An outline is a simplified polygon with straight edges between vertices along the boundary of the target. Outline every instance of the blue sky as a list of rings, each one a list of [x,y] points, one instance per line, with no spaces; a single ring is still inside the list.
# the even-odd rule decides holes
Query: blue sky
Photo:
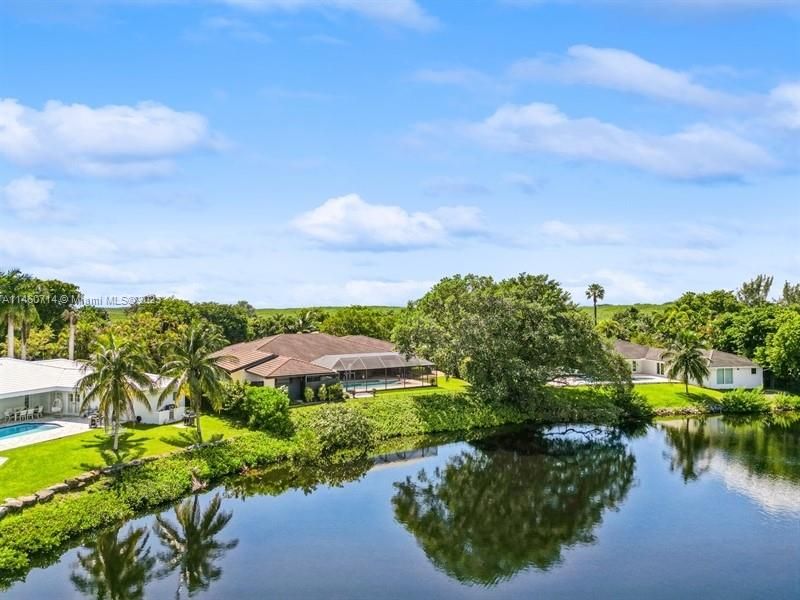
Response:
[[[54,5],[43,0],[9,0],[0,5],[0,265],[77,282],[89,296],[171,294],[191,299],[248,300],[258,306],[405,303],[445,275],[470,272],[507,276],[520,272],[549,273],[580,299],[587,282],[601,282],[611,303],[665,301],[687,290],[731,289],[758,272],[774,273],[777,282],[800,281],[800,252],[796,240],[800,218],[800,2],[793,0],[664,0],[647,4],[630,0],[475,0],[468,2],[420,0],[68,0]]]

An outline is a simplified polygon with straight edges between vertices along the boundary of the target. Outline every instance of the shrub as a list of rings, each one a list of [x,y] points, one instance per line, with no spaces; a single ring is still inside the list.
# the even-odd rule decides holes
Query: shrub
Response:
[[[330,455],[343,450],[353,450],[366,453],[375,446],[375,433],[373,425],[365,415],[359,410],[340,405],[328,405],[320,408],[311,419],[310,428],[316,435],[319,441],[321,455]]]
[[[773,410],[782,412],[785,411],[800,410],[800,397],[790,394],[784,392],[780,392],[772,397],[772,406]]]
[[[246,396],[246,391],[248,387],[244,382],[236,381],[232,381],[224,384],[224,393],[222,403],[222,412],[232,416],[240,416]]]
[[[327,387],[327,400],[330,402],[341,402],[345,400],[345,392],[344,388],[341,383],[337,383],[329,384]]]
[[[304,392],[304,398],[305,402],[313,402],[315,397],[313,388],[309,387],[305,387]]]
[[[326,384],[322,384],[318,389],[317,394],[319,401],[324,402],[328,401],[328,387]]]
[[[722,412],[741,413],[762,412],[768,410],[768,404],[765,396],[762,390],[758,389],[748,390],[742,388],[738,388],[724,393],[718,401]]]
[[[249,426],[283,436],[291,433],[291,422],[289,418],[289,408],[290,402],[288,394],[284,390],[267,387],[251,387],[246,390],[245,398],[242,408],[242,413]]]

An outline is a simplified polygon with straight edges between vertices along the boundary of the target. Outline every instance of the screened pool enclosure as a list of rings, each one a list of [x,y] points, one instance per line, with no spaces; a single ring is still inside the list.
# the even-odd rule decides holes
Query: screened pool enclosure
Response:
[[[433,386],[437,384],[436,371],[432,362],[412,356],[406,357],[394,351],[384,353],[370,353],[327,355],[314,360],[314,364],[337,372],[342,384],[349,392],[356,393],[369,392],[375,390],[401,389],[409,387]]]

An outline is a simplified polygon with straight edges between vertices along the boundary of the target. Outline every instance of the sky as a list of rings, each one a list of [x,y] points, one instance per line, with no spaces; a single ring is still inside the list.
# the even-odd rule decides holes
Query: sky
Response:
[[[15,266],[38,276],[76,282],[88,297],[172,295],[192,300],[247,301],[258,307],[361,304],[405,304],[445,276],[471,272],[503,278],[522,272],[550,274],[580,301],[589,282],[602,283],[608,303],[663,302],[690,290],[733,289],[759,272],[774,273],[777,293],[785,280],[800,282],[800,0],[368,0],[5,0],[0,6],[0,270]]]

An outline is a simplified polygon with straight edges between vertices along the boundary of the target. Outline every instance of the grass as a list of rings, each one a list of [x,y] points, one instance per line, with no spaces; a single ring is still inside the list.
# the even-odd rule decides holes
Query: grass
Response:
[[[716,403],[722,396],[722,392],[690,385],[688,396],[682,383],[655,383],[653,384],[640,384],[635,386],[637,391],[645,398],[653,409],[660,410],[672,409],[677,410],[688,408],[702,409]]]
[[[671,303],[663,304],[632,304],[628,305],[602,304],[598,304],[597,308],[598,316],[598,321],[610,319],[614,313],[633,307],[637,308],[641,313],[652,314],[660,312],[669,307]],[[581,306],[580,308],[585,311],[591,316],[593,315],[593,308],[590,304],[589,306]]]
[[[319,307],[304,307],[282,308],[256,308],[256,314],[260,316],[267,316],[276,314],[291,315],[296,315],[311,309],[329,313],[334,313],[346,307],[338,306],[321,306]],[[123,307],[111,307],[106,309],[112,322],[120,321],[125,319],[126,315]],[[369,307],[376,309],[387,311],[398,311],[403,309],[403,307],[378,305]]]
[[[102,430],[91,430],[85,433],[5,451],[0,454],[8,460],[0,466],[0,499],[29,494],[94,468],[102,467],[117,461],[112,451],[112,438]],[[173,451],[191,444],[190,430],[172,425],[139,425],[134,428],[124,430],[120,440],[120,460],[124,461]],[[219,417],[206,415],[201,417],[204,437],[208,439],[215,435],[222,435],[226,438],[234,437],[249,430],[238,427]]]
[[[443,393],[454,393],[466,391],[469,384],[463,380],[454,377],[446,378],[441,374],[437,379],[437,386],[433,387],[415,387],[403,389],[383,390],[378,390],[377,393],[381,398],[391,397],[395,396],[400,397],[411,395]]]

